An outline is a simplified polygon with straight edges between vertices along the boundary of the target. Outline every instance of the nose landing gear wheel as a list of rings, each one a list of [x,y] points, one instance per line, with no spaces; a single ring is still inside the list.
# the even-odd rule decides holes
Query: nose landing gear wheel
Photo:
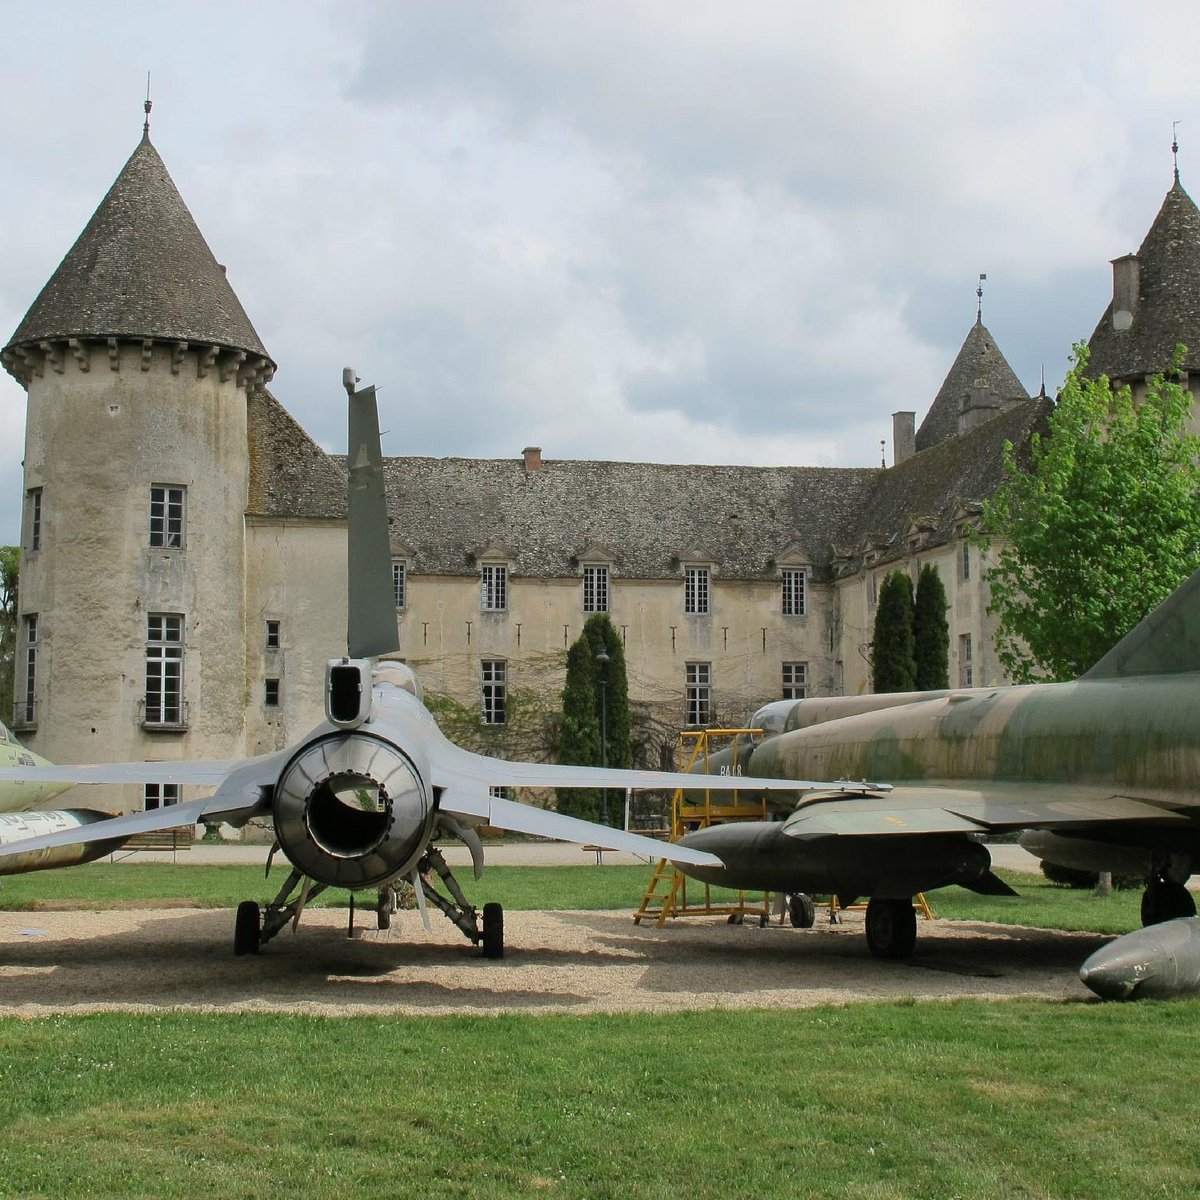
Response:
[[[239,904],[236,911],[234,937],[234,956],[242,956],[259,953],[261,941],[261,919],[259,905],[254,901],[248,900]]]
[[[1143,927],[1177,918],[1196,916],[1196,904],[1191,894],[1183,884],[1158,877],[1150,883],[1143,894],[1141,905],[1141,916]]]
[[[901,959],[910,957],[915,948],[916,936],[916,916],[911,899],[879,899],[871,898],[867,907],[865,929],[868,945],[872,954],[880,958]]]
[[[788,896],[788,912],[791,925],[795,928],[812,928],[815,922],[816,915],[814,901],[805,893],[793,893]]]

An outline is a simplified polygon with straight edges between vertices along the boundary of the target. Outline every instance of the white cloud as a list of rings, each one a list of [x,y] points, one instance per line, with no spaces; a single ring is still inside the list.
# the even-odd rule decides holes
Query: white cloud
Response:
[[[989,272],[985,319],[1030,389],[1043,362],[1053,388],[1073,340],[1090,332],[1107,299],[1108,259],[1137,245],[1170,181],[1169,123],[1181,118],[1186,183],[1191,125],[1200,148],[1200,80],[1162,50],[1192,44],[1199,29],[1194,5],[1040,4],[799,5],[769,0],[735,10],[719,0],[564,5],[534,1],[235,5],[223,0],[179,34],[188,6],[128,3],[93,11],[53,3],[11,19],[0,96],[12,118],[0,162],[12,185],[0,198],[0,318],[11,332],[136,143],[144,67],[155,69],[154,140],[279,368],[275,391],[322,444],[341,445],[340,368],[348,362],[383,388],[389,452],[512,456],[539,441],[549,457],[873,464],[893,410],[928,406],[973,319],[976,274]],[[0,380],[0,542],[16,537],[22,394]],[[56,26],[54,58],[42,52],[48,20]]]

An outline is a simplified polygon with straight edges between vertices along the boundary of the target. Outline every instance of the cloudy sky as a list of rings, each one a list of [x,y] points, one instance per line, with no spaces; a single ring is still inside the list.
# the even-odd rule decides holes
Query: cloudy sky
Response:
[[[139,141],[146,70],[153,71],[153,140],[279,369],[272,389],[323,446],[343,448],[343,365],[381,387],[386,453],[514,457],[534,443],[548,456],[768,464],[873,465],[895,409],[926,411],[973,320],[978,273],[987,272],[983,318],[1028,390],[1060,382],[1072,342],[1089,336],[1111,293],[1110,259],[1136,248],[1170,185],[1172,121],[1179,125],[1183,184],[1200,190],[1200,75],[1187,64],[1200,31],[1200,5],[1181,3],[827,3],[694,0],[320,2],[42,4],[6,9],[0,204],[0,333],[6,341]],[[6,374],[0,380],[0,543],[17,540],[24,394]]]

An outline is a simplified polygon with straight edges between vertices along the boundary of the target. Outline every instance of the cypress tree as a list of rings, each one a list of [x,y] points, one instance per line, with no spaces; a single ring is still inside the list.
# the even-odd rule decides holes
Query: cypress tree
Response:
[[[590,645],[595,672],[594,681],[597,731],[604,729],[605,741],[603,752],[597,761],[613,768],[628,768],[632,765],[631,728],[626,664],[623,645],[616,629],[607,613],[596,613],[584,625],[583,637]],[[614,794],[609,794],[608,814],[609,824],[620,825],[623,813],[623,798],[614,802]],[[596,660],[602,650],[608,657],[607,664]],[[605,707],[601,721],[601,702]]]
[[[913,624],[915,671],[915,684],[918,691],[949,688],[949,626],[946,618],[947,604],[945,590],[936,566],[927,563],[921,568],[916,589]]]
[[[566,676],[562,697],[562,715],[556,759],[559,764],[594,766],[600,762],[600,745],[596,667],[590,642],[586,636],[581,636],[568,649]],[[558,812],[594,821],[599,810],[599,791],[592,789],[556,788]]]
[[[873,690],[877,693],[915,690],[915,671],[913,629],[914,600],[911,580],[905,572],[895,571],[888,574],[883,581],[879,593],[872,645],[873,657]]]

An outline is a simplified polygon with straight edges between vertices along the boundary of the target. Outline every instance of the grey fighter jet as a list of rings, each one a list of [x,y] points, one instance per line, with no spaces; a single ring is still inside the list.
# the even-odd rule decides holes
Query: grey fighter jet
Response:
[[[326,665],[325,720],[298,744],[282,752],[244,761],[114,764],[66,767],[27,762],[0,769],[0,778],[58,784],[152,782],[210,786],[216,790],[205,798],[136,814],[81,822],[47,833],[35,828],[0,846],[0,873],[54,866],[103,853],[134,835],[214,820],[240,826],[256,816],[273,822],[277,849],[292,867],[282,888],[265,909],[250,899],[237,909],[234,952],[253,953],[289,923],[297,922],[307,901],[329,886],[374,894],[381,927],[389,921],[399,881],[410,881],[423,912],[432,903],[490,958],[503,954],[503,920],[499,905],[486,905],[481,916],[467,901],[436,845],[440,840],[458,838],[470,848],[478,878],[484,853],[476,828],[482,825],[659,857],[696,867],[720,865],[709,851],[671,845],[498,797],[495,788],[675,788],[693,781],[688,775],[503,761],[466,752],[443,737],[422,701],[419,684],[407,666],[380,658],[398,649],[375,388],[356,389],[352,370],[342,377],[349,396],[348,654]],[[803,790],[827,785],[732,776],[711,785],[723,789]]]

